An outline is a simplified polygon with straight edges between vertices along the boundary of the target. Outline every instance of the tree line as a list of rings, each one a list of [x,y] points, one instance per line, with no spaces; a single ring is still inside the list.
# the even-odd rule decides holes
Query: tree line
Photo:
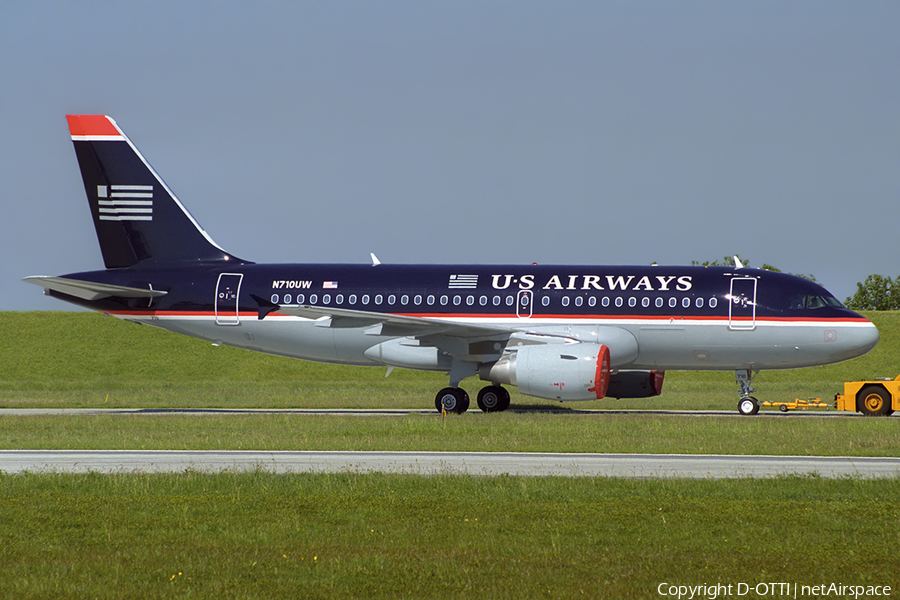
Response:
[[[852,296],[846,298],[843,305],[852,310],[876,310],[880,311],[895,310],[900,310],[900,275],[896,279],[874,274],[868,276],[865,282],[857,282],[857,292]],[[692,261],[692,265],[699,266],[735,266],[735,258],[745,266],[749,266],[750,262],[736,255],[732,257],[724,257],[722,261],[702,262]],[[764,263],[760,268],[766,270],[781,272],[781,270],[770,265]],[[794,274],[812,281],[816,281],[814,275]]]

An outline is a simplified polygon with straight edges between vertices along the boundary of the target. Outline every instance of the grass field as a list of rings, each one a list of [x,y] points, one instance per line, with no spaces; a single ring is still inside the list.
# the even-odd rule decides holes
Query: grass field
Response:
[[[276,475],[262,472],[245,474],[0,475],[0,598],[659,598],[658,586],[781,582],[811,586],[827,584],[900,586],[900,522],[896,507],[900,480],[790,478],[708,481],[375,475]],[[408,415],[400,417],[184,416],[0,417],[0,448],[426,449],[597,452],[719,452],[898,456],[897,419],[827,418],[781,415],[754,418],[521,412],[488,415],[474,411],[462,416]],[[209,345],[203,342],[86,313],[0,313],[0,407],[431,407],[434,391],[446,384],[445,375],[397,370],[385,380],[384,370],[312,364]],[[897,375],[899,313],[872,313],[883,340],[870,355],[841,365],[763,374],[757,379],[760,399],[832,398],[846,379]],[[635,408],[734,409],[737,397],[731,373],[668,372],[664,394],[656,399],[571,404],[572,408]],[[546,406],[513,393],[514,407]],[[465,381],[471,393],[481,384]]]
[[[0,476],[0,597],[9,598],[571,598],[658,598],[659,584],[684,585],[790,582],[798,584],[899,585],[897,554],[900,532],[895,506],[900,481],[789,479],[713,481],[638,481],[609,479],[420,477],[392,475],[277,475],[258,473],[209,476],[188,473],[176,475],[88,475]]]
[[[291,414],[215,415],[154,414],[146,415],[7,416],[0,419],[0,448],[58,449],[221,450],[471,451],[646,453],[832,456],[900,456],[900,438],[897,418],[826,418],[774,415],[770,417],[698,417],[678,415],[615,415],[528,414],[519,413],[485,414],[478,411],[461,416],[417,415],[363,417],[357,416],[311,416]]]
[[[319,364],[278,357],[227,347],[214,347],[207,342],[90,313],[0,312],[0,407],[251,407],[432,408],[435,392],[447,384],[446,374],[397,369],[387,378],[386,369]],[[755,381],[761,401],[819,397],[831,401],[846,380],[900,375],[900,312],[867,313],[880,329],[882,342],[865,357],[835,365],[787,371],[764,371]],[[652,399],[610,400],[554,405],[581,408],[613,408],[736,409],[738,395],[732,372],[667,372],[663,395]],[[513,406],[545,406],[549,402],[522,396],[511,387]],[[473,378],[462,382],[472,396],[484,383]]]

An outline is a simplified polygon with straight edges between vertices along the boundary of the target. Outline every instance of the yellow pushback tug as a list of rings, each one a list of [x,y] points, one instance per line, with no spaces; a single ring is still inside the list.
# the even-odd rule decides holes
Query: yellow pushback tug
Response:
[[[887,378],[847,382],[844,383],[844,394],[836,394],[834,407],[838,410],[859,412],[867,416],[887,416],[900,409],[900,376],[892,380]],[[826,408],[830,405],[817,398],[809,400],[803,400],[797,399],[791,402],[762,402],[763,406],[777,407],[783,412],[800,408]]]
[[[835,396],[835,409],[840,410],[846,410],[860,412],[868,416],[886,416],[891,414],[896,410],[900,410],[900,376],[894,379],[880,379],[848,382],[844,383],[844,393]]]

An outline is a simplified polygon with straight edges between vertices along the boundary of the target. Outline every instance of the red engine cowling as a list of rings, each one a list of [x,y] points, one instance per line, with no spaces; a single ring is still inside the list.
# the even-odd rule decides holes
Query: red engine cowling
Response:
[[[573,344],[543,344],[522,347],[497,362],[482,366],[479,373],[482,379],[496,383],[516,385],[521,393],[540,398],[571,401],[600,399],[607,395],[607,389],[610,382],[610,354],[607,346],[593,343],[577,343]]]

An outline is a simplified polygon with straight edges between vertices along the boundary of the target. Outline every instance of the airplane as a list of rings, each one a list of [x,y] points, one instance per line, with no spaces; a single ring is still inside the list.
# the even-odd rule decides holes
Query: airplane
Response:
[[[112,118],[100,114],[66,116],[106,269],[57,276],[31,276],[24,280],[43,287],[47,295],[123,319],[238,348],[319,362],[447,372],[450,384],[434,396],[437,411],[464,413],[471,401],[460,383],[473,375],[488,383],[477,393],[477,406],[484,412],[504,411],[511,401],[506,384],[529,396],[562,402],[659,396],[667,370],[733,370],[740,397],[737,410],[749,416],[760,409],[751,384],[760,370],[797,368],[833,363],[861,356],[878,344],[879,332],[869,320],[846,308],[823,287],[797,276],[746,267],[736,260],[735,267],[669,266],[495,265],[383,265],[372,253],[371,264],[259,264],[236,257],[214,242],[164,182]]]

